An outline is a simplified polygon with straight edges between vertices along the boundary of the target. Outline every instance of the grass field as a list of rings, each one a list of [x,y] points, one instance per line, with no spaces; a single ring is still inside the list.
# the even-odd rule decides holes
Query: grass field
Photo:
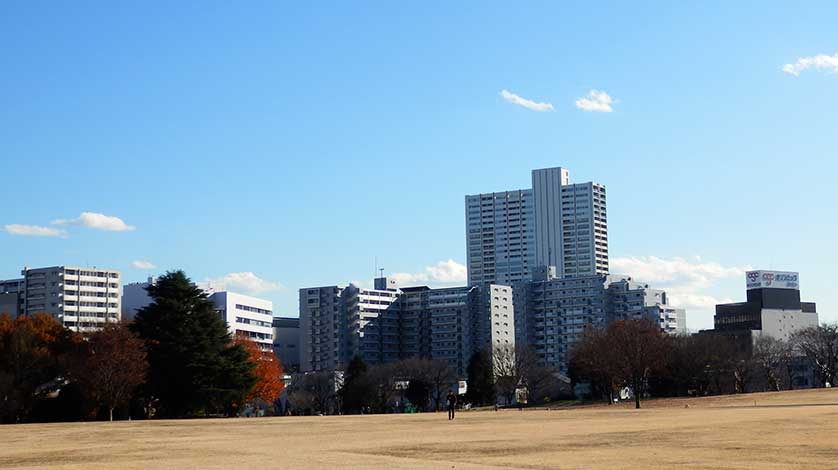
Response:
[[[1,426],[0,431],[0,469],[37,468],[62,469],[301,469],[305,468],[458,469],[497,468],[520,469],[590,468],[738,468],[743,469],[838,468],[838,389],[830,389],[694,399],[649,400],[643,410],[634,410],[627,405],[580,407],[559,410],[493,411],[463,412],[451,423],[443,412],[439,414],[161,421]]]

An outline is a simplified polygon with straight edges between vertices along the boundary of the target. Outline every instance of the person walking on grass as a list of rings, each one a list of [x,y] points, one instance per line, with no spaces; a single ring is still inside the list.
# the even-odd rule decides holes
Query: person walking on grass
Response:
[[[457,396],[450,389],[446,398],[448,413],[448,419],[453,420],[455,416],[455,410],[457,403]]]

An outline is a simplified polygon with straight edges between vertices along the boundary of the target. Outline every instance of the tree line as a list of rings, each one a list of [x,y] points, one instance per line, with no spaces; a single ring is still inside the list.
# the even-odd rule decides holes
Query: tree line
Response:
[[[45,314],[23,315],[13,319],[8,315],[0,315],[0,423],[59,421],[91,419],[113,419],[114,415],[137,418],[165,417],[169,418],[237,415],[246,404],[263,403],[272,406],[284,388],[282,367],[273,352],[263,352],[257,344],[245,338],[233,338],[206,294],[181,271],[168,272],[147,290],[153,302],[139,311],[131,324],[111,323],[91,334],[80,334],[65,328],[51,316]]]
[[[444,405],[445,398],[449,390],[458,393],[459,374],[445,359],[411,358],[389,363],[369,365],[356,355],[349,363],[335,371],[326,370],[295,375],[288,389],[288,407],[291,414],[342,414],[387,413],[411,411],[439,411]],[[499,400],[510,405],[517,400],[536,402],[569,393],[554,369],[539,364],[535,353],[528,347],[497,347],[491,355],[486,349],[476,352],[470,360],[467,370],[467,391],[460,401],[474,405],[495,405]]]
[[[832,386],[838,378],[838,324],[824,324],[799,330],[786,342],[763,334],[753,339],[750,334],[743,336],[710,331],[695,335],[669,335],[662,333],[658,325],[647,320],[614,321],[604,328],[587,330],[571,352],[570,375],[574,382],[589,384],[591,396],[612,402],[620,389],[631,389],[637,409],[642,396],[699,396],[762,391],[777,391],[791,389],[800,381],[817,387]]]

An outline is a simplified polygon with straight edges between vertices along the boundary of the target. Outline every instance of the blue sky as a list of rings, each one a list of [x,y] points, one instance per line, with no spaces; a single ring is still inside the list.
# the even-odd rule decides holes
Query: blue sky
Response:
[[[833,293],[836,231],[835,158],[838,147],[838,35],[836,2],[703,2],[581,3],[551,2],[379,2],[284,3],[142,2],[26,2],[0,4],[0,155],[3,161],[0,221],[0,277],[15,277],[23,265],[85,264],[121,269],[127,282],[179,267],[197,280],[225,279],[237,288],[274,300],[277,314],[297,316],[297,288],[371,279],[375,263],[409,281],[436,284],[464,282],[465,249],[463,203],[464,194],[529,187],[530,169],[564,165],[575,182],[594,180],[608,186],[610,251],[614,268],[668,289],[688,310],[689,328],[711,327],[713,302],[744,299],[744,268],[800,270],[803,297],[818,303],[822,320],[838,320],[838,304]],[[588,111],[575,105],[594,89],[608,94],[611,112]],[[552,109],[534,110],[503,98],[502,90]],[[15,225],[40,226],[55,236],[22,235],[39,230]],[[148,261],[155,268],[132,268],[135,261]]]

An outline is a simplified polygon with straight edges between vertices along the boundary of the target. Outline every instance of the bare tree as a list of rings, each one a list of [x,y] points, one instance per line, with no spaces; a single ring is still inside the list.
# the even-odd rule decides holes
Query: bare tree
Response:
[[[807,357],[815,366],[815,371],[821,387],[827,384],[835,384],[836,375],[838,375],[838,323],[825,323],[816,327],[811,327],[795,332],[792,336],[791,342],[795,350]]]
[[[658,325],[650,321],[644,320],[623,320],[612,322],[606,330],[606,336],[614,352],[612,360],[614,374],[632,387],[636,408],[640,409],[640,397],[644,393],[646,382],[650,375],[663,369],[669,346],[668,340],[661,331]]]
[[[609,404],[613,404],[614,383],[615,379],[614,362],[612,358],[613,352],[605,329],[597,328],[589,328],[585,332],[581,340],[575,343],[571,351],[570,368],[570,374],[576,382],[590,382],[593,389],[592,391],[596,396],[597,392],[607,399]]]
[[[286,390],[288,406],[296,414],[304,414],[307,410],[311,410],[315,409],[316,403],[316,399],[306,385],[307,380],[305,374],[294,374]]]
[[[377,412],[382,413],[386,413],[389,408],[390,402],[396,394],[396,384],[399,368],[398,363],[389,363],[372,366],[367,374],[367,378],[375,395],[373,403]]]
[[[519,387],[521,381],[518,364],[516,360],[516,352],[513,346],[509,345],[500,345],[494,347],[492,351],[492,363],[495,386],[497,393],[504,398],[507,405],[511,404],[514,400],[516,391]]]
[[[148,368],[144,343],[123,324],[109,323],[101,330],[92,334],[84,346],[84,357],[73,366],[72,376],[91,394],[94,401],[108,409],[109,418],[112,422],[114,409],[127,403],[135,389],[144,382]]]
[[[334,399],[336,394],[335,373],[331,371],[320,371],[308,375],[307,380],[308,380],[307,389],[314,397],[315,405],[323,414],[329,414]]]
[[[537,397],[542,397],[559,384],[557,371],[552,367],[542,364],[536,352],[528,345],[516,346],[515,355],[516,375],[518,379],[519,388],[523,388],[526,394],[527,403],[533,403]]]
[[[753,344],[753,352],[752,356],[760,377],[768,390],[779,391],[787,387],[788,379],[788,366],[790,361],[791,353],[790,345],[784,341],[765,335],[760,335]]]
[[[426,381],[430,386],[430,391],[434,404],[434,410],[440,411],[440,405],[447,392],[447,389],[458,380],[456,372],[448,363],[445,359],[432,359],[428,361],[426,371]]]
[[[302,374],[295,374],[292,378],[291,382],[288,387],[287,394],[288,400],[291,408],[298,412],[303,412],[306,410],[318,411],[324,414],[329,414],[336,395],[335,372],[329,371],[318,371]]]

